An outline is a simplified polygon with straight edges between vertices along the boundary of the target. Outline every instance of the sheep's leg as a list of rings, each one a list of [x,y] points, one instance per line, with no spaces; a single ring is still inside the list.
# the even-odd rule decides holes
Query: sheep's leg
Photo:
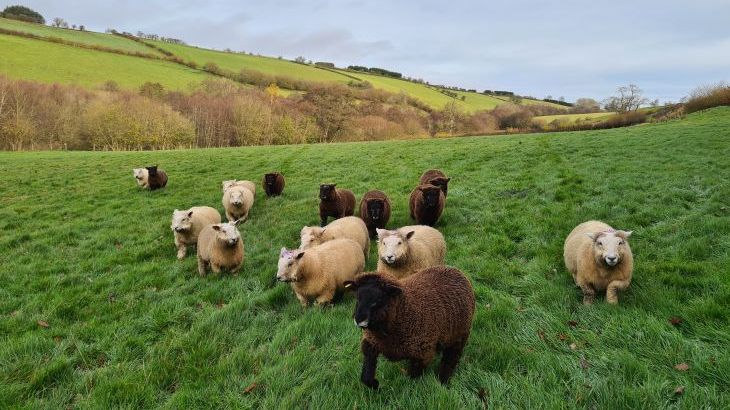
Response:
[[[229,222],[235,221],[233,214],[228,211],[226,211],[226,216]]]
[[[613,304],[618,304],[618,291],[627,289],[630,284],[630,280],[616,280],[609,283],[606,292],[606,299],[608,303]]]
[[[327,218],[329,218],[325,215],[320,214],[321,223],[320,221],[320,227],[322,227],[326,226],[327,222]]]
[[[295,291],[295,295],[299,301],[302,307],[305,308],[308,306],[308,302],[307,298],[303,295]]]
[[[206,272],[206,263],[202,258],[198,257],[198,270],[200,277],[205,276]]]
[[[214,263],[210,263],[210,267],[212,272],[216,274],[220,274],[222,270],[220,265]]]
[[[580,288],[583,294],[583,304],[588,305],[593,304],[595,297],[595,289],[591,285],[591,284],[583,280],[578,277],[577,284]]]
[[[179,239],[177,235],[175,235],[174,240],[175,244],[177,248],[177,259],[181,260],[185,258],[187,249],[186,245]]]
[[[239,276],[238,275],[238,272],[241,266],[241,264],[236,264],[229,269],[229,272],[235,277]]]
[[[315,304],[321,306],[325,306],[331,303],[334,297],[335,292],[334,288],[331,290],[326,291],[318,296],[315,300]]]
[[[446,384],[453,374],[462,354],[465,345],[465,341],[460,341],[451,346],[445,347],[443,351],[438,373],[439,379],[442,384]]]
[[[372,389],[378,389],[379,383],[375,377],[378,357],[379,353],[375,347],[368,340],[362,340],[361,345],[361,349],[364,358],[363,363],[361,377],[361,382]]]
[[[423,360],[417,359],[411,359],[409,362],[409,367],[408,372],[409,376],[413,378],[417,378],[423,375],[425,369],[427,364],[422,361]]]

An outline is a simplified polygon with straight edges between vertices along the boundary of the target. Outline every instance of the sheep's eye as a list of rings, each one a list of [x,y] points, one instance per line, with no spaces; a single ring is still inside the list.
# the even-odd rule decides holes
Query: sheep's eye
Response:
[[[623,245],[624,243],[624,241],[619,241],[619,245]]]
[[[598,242],[597,245],[602,247],[603,245],[603,243],[602,242]]]
[[[402,241],[398,241],[398,245],[402,244]]]

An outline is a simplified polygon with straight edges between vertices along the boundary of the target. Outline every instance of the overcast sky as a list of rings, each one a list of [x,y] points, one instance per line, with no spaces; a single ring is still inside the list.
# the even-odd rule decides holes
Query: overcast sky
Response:
[[[428,0],[326,0],[190,1],[137,0],[107,3],[93,0],[12,0],[38,10],[48,21],[57,16],[96,31],[112,28],[133,32],[138,30],[181,39],[191,44],[220,49],[228,48],[290,58],[300,55],[315,61],[331,61],[342,67],[351,64],[383,67],[432,82],[480,89],[503,89],[537,97],[564,96],[569,100],[584,96],[601,99],[611,94],[618,85],[637,83],[650,98],[677,101],[696,86],[730,79],[730,0],[635,0],[631,1],[547,0],[434,1]]]

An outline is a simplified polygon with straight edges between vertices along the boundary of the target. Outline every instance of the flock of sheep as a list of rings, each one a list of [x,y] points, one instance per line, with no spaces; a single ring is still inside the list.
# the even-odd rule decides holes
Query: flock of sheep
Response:
[[[329,184],[320,185],[320,226],[304,226],[300,233],[300,246],[295,249],[281,248],[276,279],[289,284],[302,306],[331,304],[338,293],[348,289],[357,296],[353,322],[363,330],[361,348],[364,358],[361,381],[372,389],[379,386],[374,372],[380,354],[392,361],[409,360],[409,376],[418,378],[440,350],[442,356],[438,371],[439,380],[446,384],[453,373],[470,334],[475,307],[475,294],[468,279],[460,270],[445,266],[446,243],[442,234],[434,228],[444,209],[450,179],[440,170],[429,170],[422,175],[409,200],[410,214],[417,224],[392,230],[385,229],[390,217],[391,205],[386,193],[375,190],[367,192],[360,202],[359,217],[354,216],[356,199],[352,191]],[[244,262],[244,246],[238,226],[247,219],[255,199],[256,187],[252,181],[229,180],[222,183],[223,191],[222,202],[228,222],[223,223],[218,209],[206,206],[173,211],[171,226],[179,260],[186,256],[188,246],[196,246],[199,275],[204,276],[209,269],[216,273],[226,270],[235,273]],[[631,231],[615,230],[603,222],[587,221],[574,228],[565,241],[564,261],[576,284],[582,290],[585,304],[593,303],[597,291],[605,291],[608,303],[618,303],[618,292],[629,287],[633,268],[633,258],[628,242]],[[132,170],[139,186],[152,190],[164,187],[168,181],[166,173],[155,166]],[[285,185],[284,176],[278,172],[264,175],[262,185],[267,196],[281,196]],[[376,272],[363,273],[372,238],[377,240],[378,258]]]

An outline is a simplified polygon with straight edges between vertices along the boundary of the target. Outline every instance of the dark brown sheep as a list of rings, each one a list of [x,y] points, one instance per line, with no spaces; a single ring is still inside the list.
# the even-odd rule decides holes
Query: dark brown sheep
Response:
[[[321,201],[319,206],[319,210],[321,222],[321,226],[326,226],[328,217],[333,217],[337,219],[347,216],[352,216],[354,213],[355,201],[355,197],[351,190],[343,189],[336,189],[336,184],[321,184],[319,196]]]
[[[264,175],[262,184],[265,192],[268,197],[276,196],[280,196],[283,191],[285,185],[285,181],[284,177],[281,173],[275,172],[273,173],[268,173]]]
[[[417,223],[423,225],[434,226],[439,219],[443,211],[445,204],[445,197],[443,192],[439,187],[429,184],[425,184],[417,186],[411,193],[409,202],[411,218],[417,221]]]
[[[389,220],[391,212],[391,204],[386,194],[378,190],[372,190],[365,193],[360,203],[360,218],[365,222],[371,239],[375,237],[377,228],[383,229]]]
[[[361,342],[361,348],[364,358],[361,377],[362,383],[374,389],[380,385],[375,377],[378,356],[382,354],[390,361],[409,360],[409,376],[416,378],[422,374],[440,349],[442,356],[438,372],[439,379],[444,385],[453,374],[470,334],[475,307],[475,296],[471,284],[464,274],[455,268],[443,266],[434,266],[420,271],[400,281],[386,273],[368,273],[360,275],[352,282],[345,282],[345,288],[356,291],[357,300],[353,318],[356,325],[364,330]]]
[[[436,169],[432,169],[423,173],[420,179],[420,185],[429,184],[434,185],[440,187],[444,194],[444,196],[447,196],[448,187],[448,183],[451,178],[449,178],[441,171]]]
[[[149,173],[148,178],[148,186],[150,190],[155,190],[166,186],[168,179],[167,174],[162,170],[158,170],[157,165],[154,166],[146,167]]]

